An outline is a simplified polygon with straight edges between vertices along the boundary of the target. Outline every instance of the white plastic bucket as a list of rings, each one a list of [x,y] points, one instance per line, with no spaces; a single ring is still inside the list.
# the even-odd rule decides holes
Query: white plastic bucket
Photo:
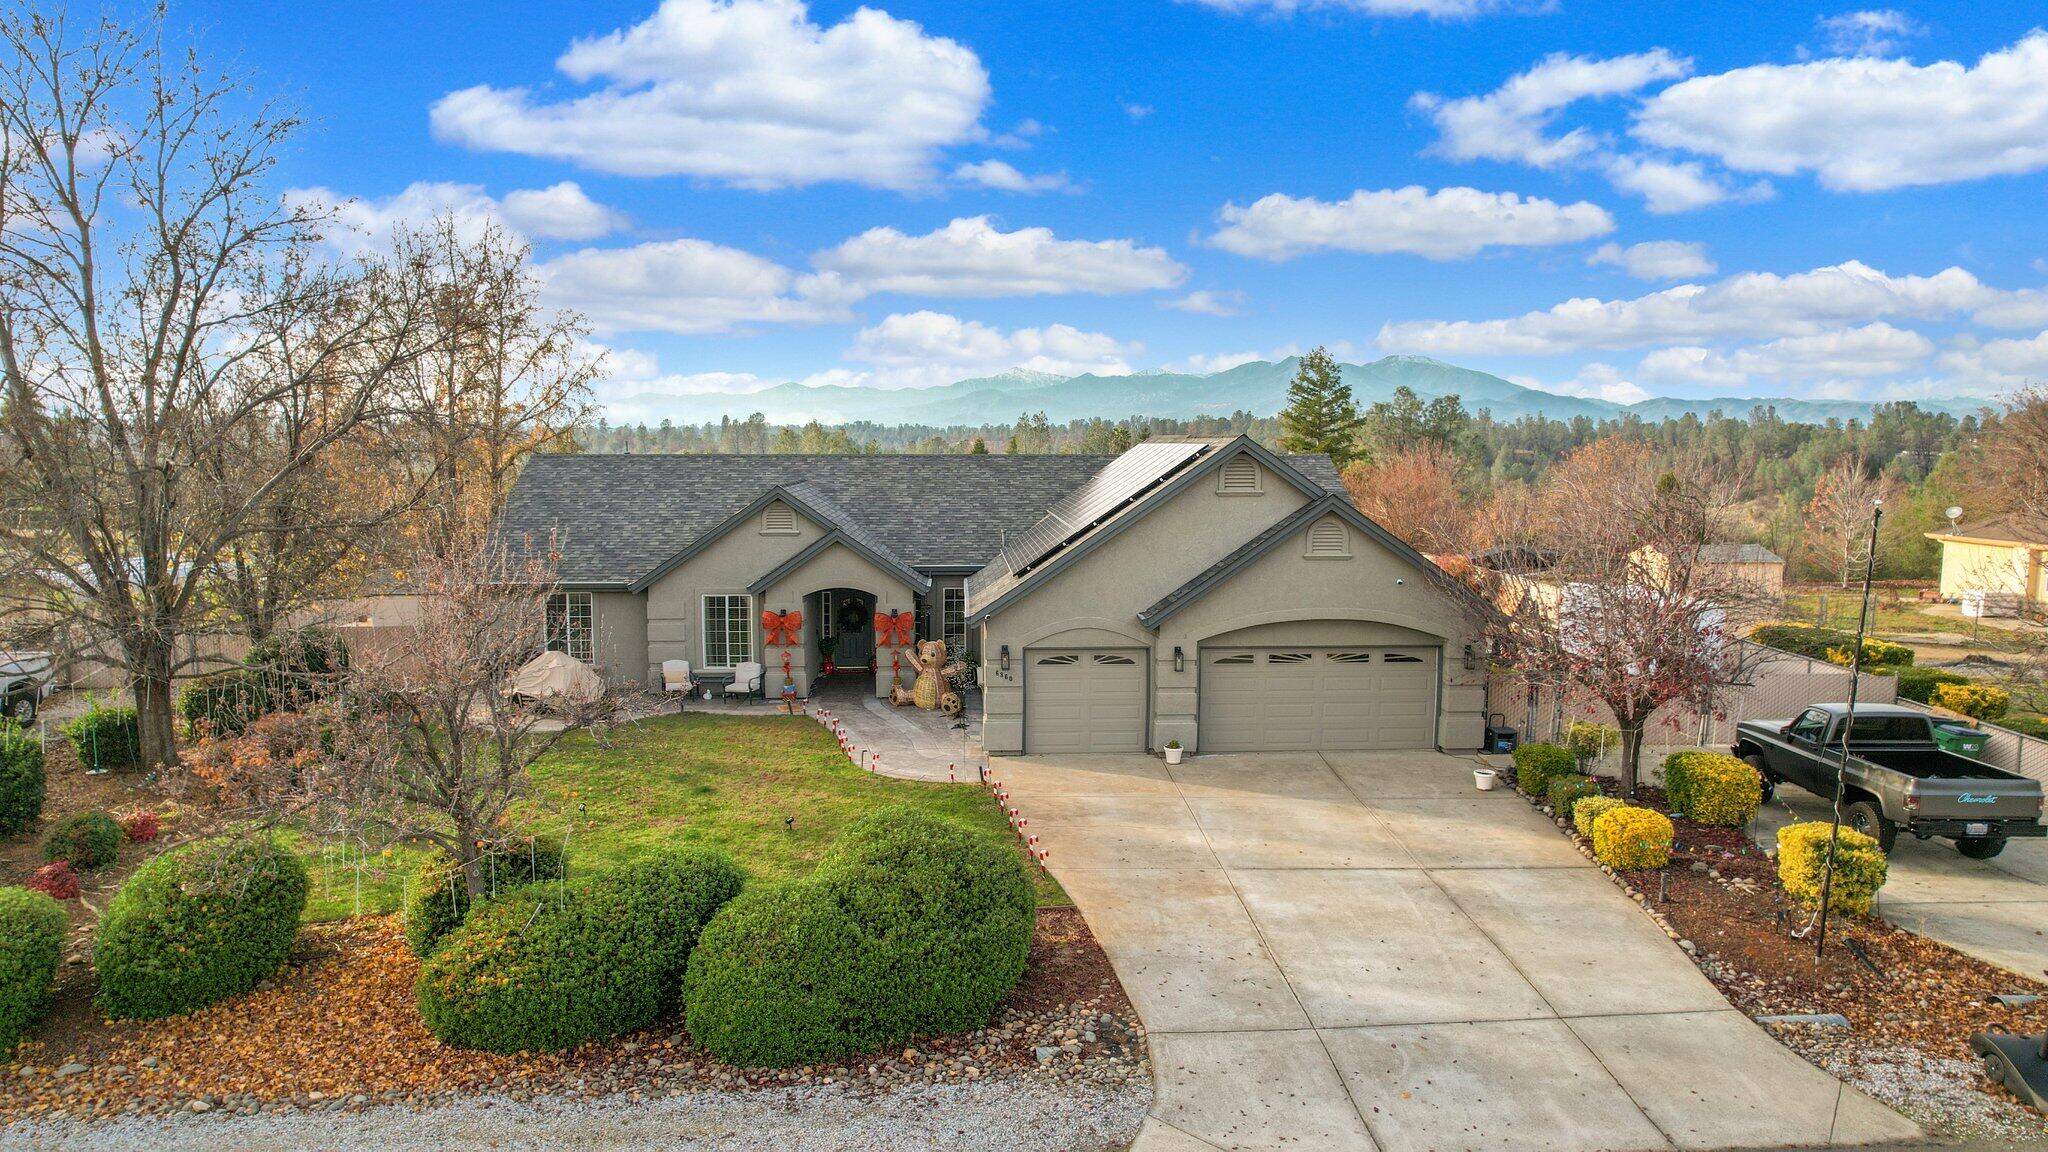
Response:
[[[1485,791],[1495,790],[1498,780],[1498,773],[1495,769],[1480,768],[1474,770],[1473,774],[1475,786],[1478,790]]]

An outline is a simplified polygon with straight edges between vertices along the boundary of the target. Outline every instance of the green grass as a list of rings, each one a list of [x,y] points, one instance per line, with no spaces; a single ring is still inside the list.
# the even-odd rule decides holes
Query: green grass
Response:
[[[587,733],[573,733],[533,768],[534,793],[520,812],[533,829],[565,838],[571,875],[608,870],[672,845],[706,845],[725,849],[756,880],[805,876],[843,826],[880,807],[907,803],[993,839],[1016,844],[1006,821],[985,790],[971,785],[912,782],[878,776],[855,769],[823,727],[807,717],[739,717],[691,713],[653,718],[615,731],[602,749]],[[327,920],[397,909],[419,852],[410,848],[362,852],[339,845],[308,845],[305,853],[314,878],[307,920]],[[1065,905],[1070,900],[1049,876],[1037,874],[1040,904]]]

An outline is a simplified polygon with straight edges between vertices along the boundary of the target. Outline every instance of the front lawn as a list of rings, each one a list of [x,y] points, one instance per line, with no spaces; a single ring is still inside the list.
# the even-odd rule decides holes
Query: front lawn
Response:
[[[573,733],[534,769],[535,794],[526,808],[536,830],[564,837],[572,873],[608,870],[672,843],[722,847],[757,880],[804,876],[843,826],[878,807],[906,803],[995,839],[1015,843],[1005,819],[984,790],[971,785],[929,784],[878,776],[855,769],[823,727],[808,717],[689,714],[655,717],[614,731],[603,749],[586,733]],[[348,845],[307,843],[305,850],[315,883],[306,919],[320,921],[397,909],[419,853],[413,849],[380,850]],[[1070,903],[1051,877],[1037,873],[1040,906]]]

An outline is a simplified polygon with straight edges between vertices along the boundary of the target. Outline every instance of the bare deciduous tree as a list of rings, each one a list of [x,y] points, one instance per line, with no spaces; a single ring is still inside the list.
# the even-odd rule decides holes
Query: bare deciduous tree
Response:
[[[1838,575],[1841,587],[1847,588],[1854,577],[1862,570],[1868,550],[1868,529],[1874,502],[1895,500],[1899,487],[1887,477],[1871,474],[1858,457],[1844,456],[1818,477],[1813,497],[1806,506],[1805,544],[1815,562]]]
[[[299,122],[269,106],[247,112],[237,83],[164,46],[160,24],[139,34],[109,20],[80,31],[59,16],[14,10],[0,17],[0,429],[8,448],[0,460],[0,566],[13,621],[76,625],[125,672],[136,696],[144,761],[167,764],[174,756],[171,679],[194,655],[182,642],[221,623],[207,590],[223,557],[255,528],[283,491],[363,422],[377,418],[392,369],[420,354],[425,306],[404,280],[376,267],[339,275],[303,259],[320,221],[265,187],[279,151]],[[324,418],[288,449],[209,468],[211,452],[274,435],[287,397],[318,395]]]
[[[1427,443],[1349,465],[1341,475],[1356,508],[1417,550],[1434,555],[1456,553],[1468,547],[1475,515],[1461,493],[1463,462],[1448,447]]]

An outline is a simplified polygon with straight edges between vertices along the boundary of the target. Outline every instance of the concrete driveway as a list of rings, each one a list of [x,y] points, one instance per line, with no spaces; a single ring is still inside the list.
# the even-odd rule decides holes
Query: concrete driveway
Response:
[[[1083,911],[1150,1030],[1157,1096],[1138,1149],[1635,1149],[1868,1143],[1917,1137],[1913,1125],[1797,1058],[1734,1010],[1647,918],[1521,799],[1473,791],[1470,762],[1430,753],[1201,756],[1172,769],[1146,756],[999,759],[994,768],[1050,854],[1049,864]]]
[[[2000,856],[1986,862],[1963,858],[1948,840],[1921,841],[1902,834],[1890,855],[1887,882],[1879,896],[1877,914],[1893,923],[1985,961],[2036,980],[2048,979],[2048,838],[2014,839]],[[1752,831],[1760,843],[1774,846],[1777,829],[1794,820],[1827,820],[1830,814],[1828,801],[1787,786],[1760,813]]]

